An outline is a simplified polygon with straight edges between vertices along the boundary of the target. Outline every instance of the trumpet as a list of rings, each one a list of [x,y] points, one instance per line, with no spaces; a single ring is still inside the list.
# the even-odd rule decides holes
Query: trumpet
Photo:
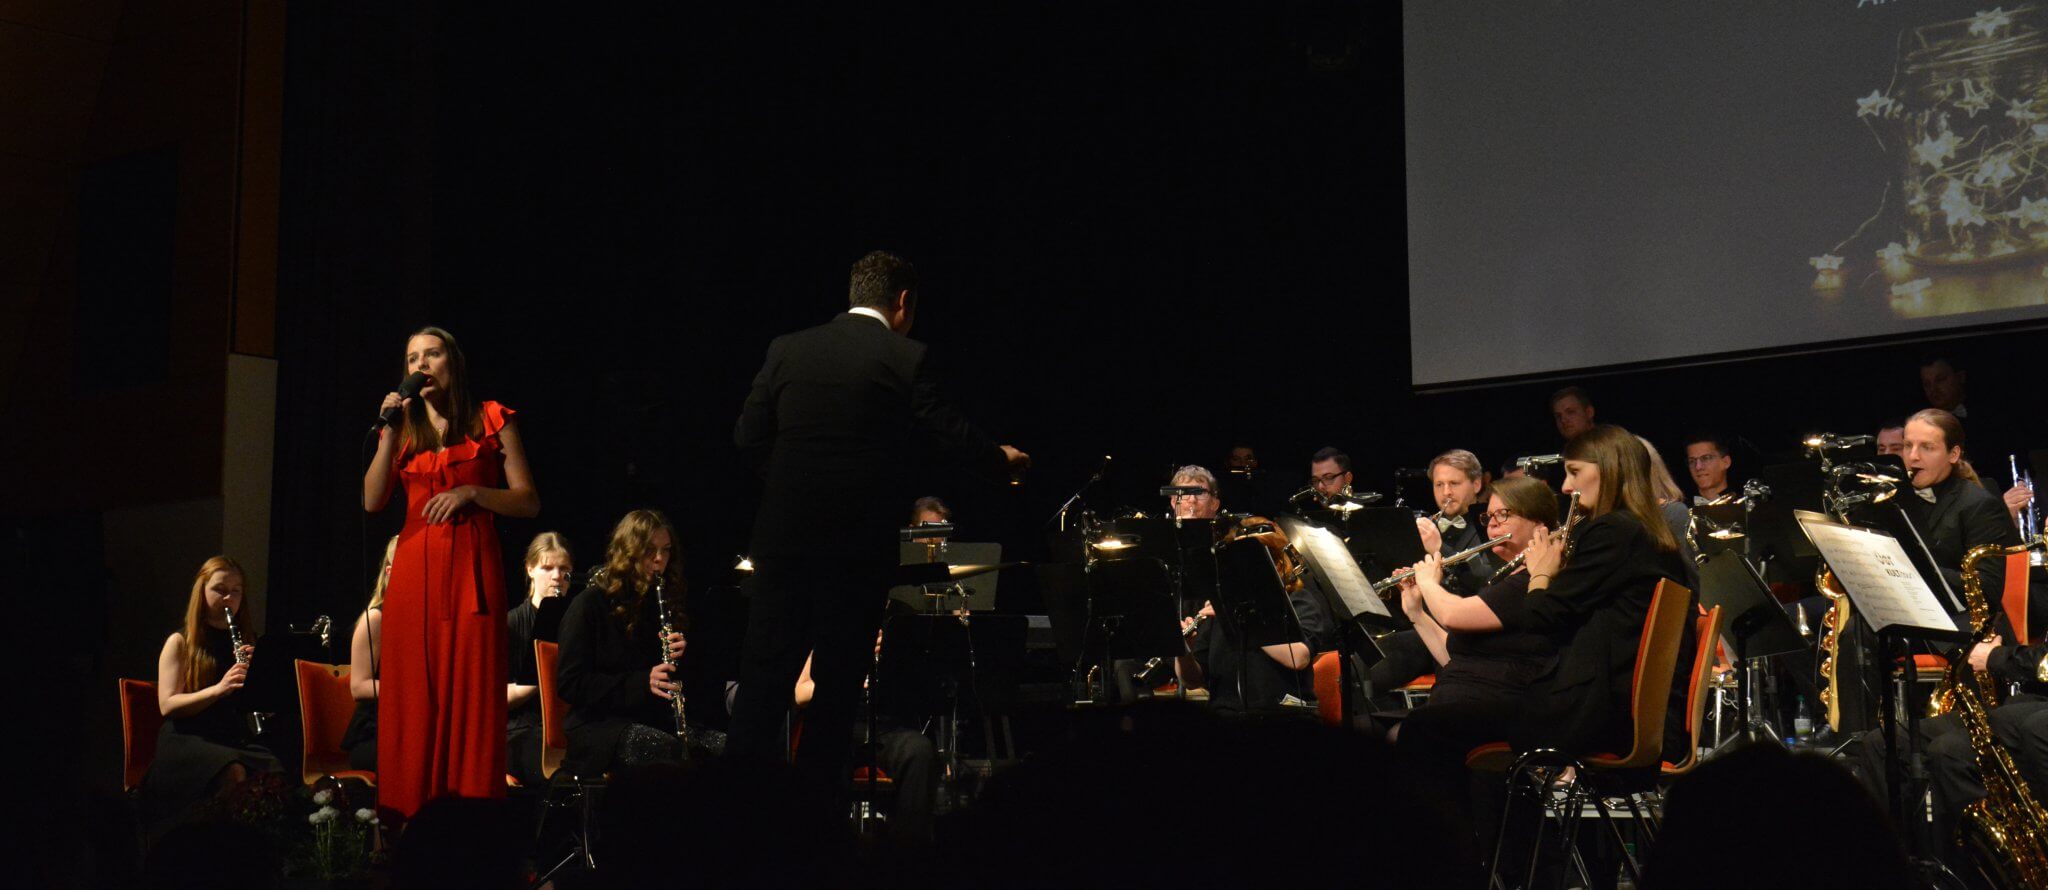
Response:
[[[1508,534],[1503,534],[1443,559],[1441,564],[1445,567],[1454,566],[1479,556],[1513,537]],[[1384,579],[1374,582],[1372,590],[1383,595],[1385,591],[1396,586],[1413,575],[1414,571],[1412,567],[1397,571]]]
[[[2027,503],[2018,518],[2022,539],[2031,541],[2041,536],[2041,528],[2035,500],[2031,494],[2033,486],[2030,472],[2023,472],[2017,463],[2017,456],[2009,454],[2009,464],[2015,486],[2025,487],[2030,493]],[[2044,552],[2038,549],[2031,552],[2030,565],[2039,566],[2043,564]]]
[[[678,660],[669,647],[668,637],[677,632],[665,593],[665,577],[657,574],[655,589],[660,626],[659,631],[662,661],[672,667],[669,678],[677,685],[670,698],[673,710],[675,733],[681,745],[681,759],[689,761],[689,751],[685,699],[682,687]]]

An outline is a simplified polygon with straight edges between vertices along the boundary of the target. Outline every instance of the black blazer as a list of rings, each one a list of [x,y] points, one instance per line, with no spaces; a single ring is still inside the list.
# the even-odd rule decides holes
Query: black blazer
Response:
[[[1959,597],[1962,591],[1961,563],[1968,550],[1987,544],[2011,546],[2021,543],[2019,532],[1999,497],[1980,485],[1954,475],[1929,489],[1936,493],[1936,502],[1930,505],[1910,491],[1900,491],[1896,500],[1924,539],[1938,569]],[[1986,592],[1995,599],[2004,579],[2003,565],[1989,559],[1981,564]],[[1912,547],[1910,538],[1893,516],[1887,516],[1877,524],[1901,538],[1902,546]]]
[[[995,478],[1004,475],[1006,463],[1001,448],[943,401],[923,344],[897,334],[873,318],[847,312],[825,324],[777,338],[771,344],[736,425],[734,442],[764,476],[765,487],[753,531],[753,558],[862,558],[895,562],[895,531],[904,522],[916,493],[909,488],[911,470],[926,459],[950,460]]]
[[[668,732],[674,729],[670,702],[655,696],[648,687],[648,674],[660,660],[657,606],[651,593],[643,597],[637,622],[629,635],[624,621],[611,614],[603,589],[593,586],[576,595],[564,615],[560,629],[558,679],[561,695],[571,706],[563,727],[570,743],[563,766],[573,775],[596,775],[611,766],[621,736],[629,723],[639,722]]]
[[[1619,510],[1582,522],[1575,531],[1571,559],[1546,588],[1521,599],[1490,601],[1505,630],[1547,634],[1557,641],[1560,653],[1554,667],[1537,681],[1515,741],[1519,746],[1555,746],[1573,754],[1620,753],[1630,737],[1630,696],[1638,645],[1656,584],[1665,578],[1683,583],[1685,569],[1677,552],[1658,551],[1651,536],[1632,514]],[[1683,650],[1674,675],[1682,676],[1690,664]],[[1683,701],[1683,688],[1674,688],[1673,698]]]

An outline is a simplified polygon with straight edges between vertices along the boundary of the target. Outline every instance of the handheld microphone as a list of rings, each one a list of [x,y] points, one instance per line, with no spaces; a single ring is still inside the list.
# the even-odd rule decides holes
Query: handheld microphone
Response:
[[[398,386],[397,393],[404,399],[416,398],[420,390],[429,378],[424,373],[414,372],[406,377]],[[382,427],[397,427],[403,418],[403,406],[394,406],[382,412],[371,428],[373,432]]]

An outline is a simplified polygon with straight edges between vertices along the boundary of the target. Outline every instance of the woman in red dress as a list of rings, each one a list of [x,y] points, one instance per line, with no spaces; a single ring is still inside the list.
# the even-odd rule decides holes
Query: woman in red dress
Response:
[[[380,645],[379,806],[404,820],[436,796],[495,797],[504,794],[506,698],[505,589],[494,515],[533,517],[540,508],[511,410],[495,402],[479,402],[469,386],[464,358],[452,334],[427,326],[407,341],[404,371],[426,376],[416,399],[388,393],[379,409],[403,407],[403,423],[381,431],[377,451],[364,477],[363,507],[373,513],[387,505],[396,482],[405,486],[406,514],[386,591]]]

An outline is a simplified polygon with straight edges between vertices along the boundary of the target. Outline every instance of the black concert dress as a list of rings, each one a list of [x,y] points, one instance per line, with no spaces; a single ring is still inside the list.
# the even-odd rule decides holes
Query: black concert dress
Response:
[[[159,731],[156,754],[142,786],[142,796],[151,821],[175,816],[208,797],[220,772],[239,761],[251,774],[280,770],[280,763],[269,750],[251,741],[244,713],[235,700],[246,693],[246,689],[215,701],[196,713],[166,720]],[[219,668],[205,683],[217,681],[219,672],[234,664],[234,653],[226,632],[209,630],[203,646]]]

